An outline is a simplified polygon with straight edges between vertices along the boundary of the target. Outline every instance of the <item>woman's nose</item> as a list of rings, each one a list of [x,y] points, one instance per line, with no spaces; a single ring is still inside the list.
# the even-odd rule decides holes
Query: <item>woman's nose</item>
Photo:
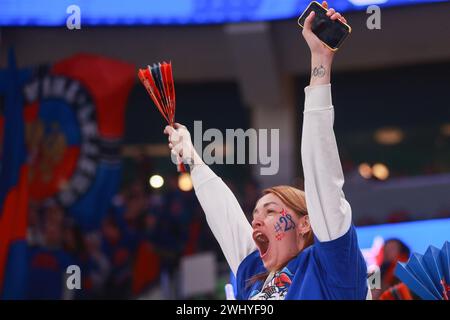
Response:
[[[252,226],[253,228],[262,227],[264,225],[262,220],[258,218],[254,218],[252,222]]]

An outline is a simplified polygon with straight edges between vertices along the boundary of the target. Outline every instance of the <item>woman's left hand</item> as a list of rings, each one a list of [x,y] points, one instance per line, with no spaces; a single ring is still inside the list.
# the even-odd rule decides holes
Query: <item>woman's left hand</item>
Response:
[[[312,23],[315,16],[315,12],[311,12],[304,22],[304,27],[302,32],[303,36],[306,41],[311,52],[311,57],[314,59],[320,59],[323,63],[327,62],[331,63],[334,56],[334,52],[324,45],[318,37],[313,33],[312,28]],[[336,12],[334,8],[330,8],[327,13],[327,16],[332,20],[339,20],[345,23],[347,22],[345,18],[338,12]],[[321,5],[325,8],[328,8],[328,3],[324,0]]]

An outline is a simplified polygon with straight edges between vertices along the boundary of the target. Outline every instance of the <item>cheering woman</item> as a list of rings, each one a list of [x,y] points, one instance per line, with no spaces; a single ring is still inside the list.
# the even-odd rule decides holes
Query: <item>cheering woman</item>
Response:
[[[368,294],[366,265],[358,246],[357,237],[352,221],[352,212],[342,190],[344,179],[333,129],[334,113],[331,96],[330,74],[334,52],[325,47],[311,31],[311,25],[315,15],[313,11],[304,22],[303,36],[311,50],[311,84],[305,88],[305,100],[301,154],[305,181],[305,192],[290,186],[276,186],[266,189],[255,205],[251,225],[247,220],[234,195],[224,183],[201,159],[194,149],[189,132],[184,125],[176,124],[174,128],[167,126],[164,131],[169,137],[169,147],[174,154],[190,164],[192,180],[197,197],[206,215],[207,222],[219,244],[231,269],[236,276],[237,299],[365,299]],[[346,20],[331,8],[327,14],[333,20]]]

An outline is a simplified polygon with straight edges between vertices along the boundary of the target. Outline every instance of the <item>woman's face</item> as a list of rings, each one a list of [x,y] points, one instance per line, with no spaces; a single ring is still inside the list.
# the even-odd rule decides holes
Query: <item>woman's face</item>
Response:
[[[309,220],[307,216],[300,217],[290,208],[283,203],[278,197],[270,193],[259,199],[253,212],[253,219],[252,223],[253,231],[253,238],[259,250],[263,262],[266,269],[270,271],[275,271],[281,269],[289,260],[297,255],[303,247],[303,234],[310,230]]]

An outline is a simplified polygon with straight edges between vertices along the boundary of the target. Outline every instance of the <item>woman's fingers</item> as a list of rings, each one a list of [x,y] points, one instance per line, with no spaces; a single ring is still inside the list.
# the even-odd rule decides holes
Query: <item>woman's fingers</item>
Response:
[[[342,22],[347,23],[347,20],[338,12],[336,12],[334,8],[330,8],[327,12],[327,16],[330,17],[331,20],[340,20]]]
[[[186,126],[183,125],[179,123],[174,123],[174,127],[177,129],[181,128],[185,128],[186,130]]]
[[[341,14],[339,13],[335,13],[329,18],[332,20],[336,20],[342,18]]]
[[[167,125],[164,130],[164,134],[166,134],[170,135],[176,130],[172,127]]]
[[[178,135],[176,130],[172,127],[170,126],[166,126],[163,133],[168,135],[169,148],[172,148],[173,146],[173,142],[177,140]]]
[[[323,1],[322,4],[322,5],[326,10],[328,7],[328,5],[327,1]]]
[[[305,18],[304,26],[304,30],[309,31],[311,31],[312,25],[312,21],[314,20],[315,12],[313,11],[312,10],[306,19]]]

